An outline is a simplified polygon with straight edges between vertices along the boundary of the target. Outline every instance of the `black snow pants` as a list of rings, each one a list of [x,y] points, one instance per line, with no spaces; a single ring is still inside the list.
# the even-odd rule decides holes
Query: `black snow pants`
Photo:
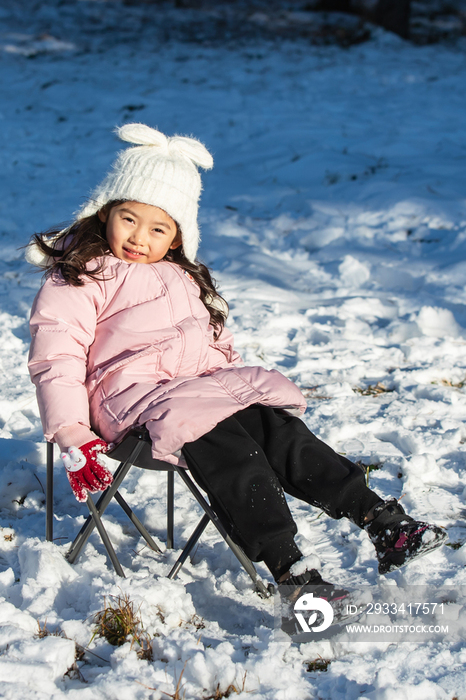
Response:
[[[303,555],[293,540],[297,530],[285,498],[284,492],[321,509],[331,517],[338,519],[344,516],[362,527],[365,515],[381,498],[366,486],[364,472],[360,467],[335,452],[311,433],[302,420],[277,409],[255,405],[241,411],[222,421],[211,431],[195,441],[185,444],[182,450],[193,478],[207,493],[213,508],[234,541],[238,543],[253,561],[264,561],[276,580]]]

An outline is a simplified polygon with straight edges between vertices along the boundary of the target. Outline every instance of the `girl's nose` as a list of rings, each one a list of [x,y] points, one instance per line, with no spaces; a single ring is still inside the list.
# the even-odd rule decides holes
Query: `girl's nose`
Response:
[[[140,227],[136,227],[131,233],[131,234],[128,240],[134,244],[137,245],[142,245],[143,241],[143,232],[141,228]]]

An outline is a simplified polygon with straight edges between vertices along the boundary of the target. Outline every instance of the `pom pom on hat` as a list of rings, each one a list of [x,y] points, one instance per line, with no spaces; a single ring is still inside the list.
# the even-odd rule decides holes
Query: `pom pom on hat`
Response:
[[[33,240],[26,246],[25,253],[25,259],[29,264],[46,269],[47,265],[51,263],[51,258],[44,253],[39,247],[35,240]],[[59,233],[46,239],[46,243],[53,247],[56,240],[63,231],[60,231]]]
[[[120,152],[110,172],[76,216],[78,220],[94,214],[110,201],[119,200],[135,201],[161,208],[178,223],[181,229],[183,250],[187,259],[194,263],[198,247],[200,236],[197,223],[198,202],[202,187],[198,167],[210,170],[213,166],[213,158],[203,144],[194,139],[180,136],[168,137],[157,130],[143,124],[133,123],[117,128],[116,131],[120,139],[135,145]]]
[[[28,263],[35,266],[40,267],[45,267],[47,264],[49,259],[40,249],[36,242],[32,240],[27,246],[25,250],[25,258]]]

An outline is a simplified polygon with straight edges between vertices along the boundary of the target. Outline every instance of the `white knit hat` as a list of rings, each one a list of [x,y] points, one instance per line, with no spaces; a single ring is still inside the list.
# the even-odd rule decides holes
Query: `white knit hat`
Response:
[[[109,202],[115,200],[134,201],[155,206],[162,209],[180,225],[182,236],[182,244],[185,257],[194,263],[200,238],[197,222],[198,202],[202,188],[200,175],[197,166],[207,169],[213,168],[213,159],[207,149],[197,140],[181,136],[167,137],[162,133],[143,124],[134,123],[125,125],[116,129],[118,136],[123,140],[137,145],[120,152],[109,173],[103,181],[95,190],[84,207],[75,214],[77,220],[93,215]]]

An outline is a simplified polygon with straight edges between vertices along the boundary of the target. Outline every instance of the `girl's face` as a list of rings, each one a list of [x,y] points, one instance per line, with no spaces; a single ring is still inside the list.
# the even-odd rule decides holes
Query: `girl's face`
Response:
[[[177,234],[177,226],[174,220],[164,211],[157,207],[137,202],[123,202],[107,211],[103,209],[97,213],[102,222],[106,222],[106,238],[112,253],[118,258],[130,263],[144,263],[148,264],[158,262],[164,258],[169,249],[175,249],[181,245],[181,239]]]

